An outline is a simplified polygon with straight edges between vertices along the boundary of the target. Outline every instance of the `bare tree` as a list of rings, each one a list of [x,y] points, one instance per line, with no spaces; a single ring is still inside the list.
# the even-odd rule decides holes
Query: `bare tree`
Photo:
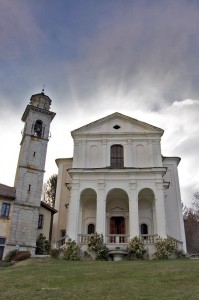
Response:
[[[186,240],[187,246],[187,250],[189,254],[199,253],[199,194],[198,192],[194,194],[192,204],[192,208],[188,208],[185,206],[183,207],[183,211],[185,230]]]
[[[43,186],[42,201],[48,204],[53,207],[54,207],[55,203],[56,192],[57,184],[57,174],[53,174],[47,181]]]

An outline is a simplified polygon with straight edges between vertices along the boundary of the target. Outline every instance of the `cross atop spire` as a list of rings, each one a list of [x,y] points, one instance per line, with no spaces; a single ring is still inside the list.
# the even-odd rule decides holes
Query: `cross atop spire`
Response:
[[[43,89],[42,87],[42,93],[44,93],[44,90],[46,86],[45,84],[42,85]]]

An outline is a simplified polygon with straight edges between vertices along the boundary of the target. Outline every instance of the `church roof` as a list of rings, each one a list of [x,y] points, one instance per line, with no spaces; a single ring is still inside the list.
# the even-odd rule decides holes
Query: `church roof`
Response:
[[[14,187],[12,187],[2,184],[0,184],[0,196],[1,196],[12,199],[14,200],[16,196],[16,194],[15,196],[16,191]]]
[[[149,124],[138,120],[117,112],[114,113],[107,116],[97,120],[81,127],[72,131],[71,134],[73,136],[77,133],[86,133],[90,132],[94,129],[96,129],[100,126],[107,123],[112,124],[115,120],[115,126],[112,128],[119,129],[120,129],[119,122],[121,122],[121,124],[127,124],[131,125],[131,131],[134,127],[135,131],[140,131],[141,128],[142,133],[147,133],[151,132],[162,135],[164,132],[164,130],[155,126]]]

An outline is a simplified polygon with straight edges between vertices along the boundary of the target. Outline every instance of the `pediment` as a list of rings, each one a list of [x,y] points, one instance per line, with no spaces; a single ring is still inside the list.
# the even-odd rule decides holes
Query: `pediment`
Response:
[[[108,211],[124,211],[125,209],[118,206],[112,208]]]
[[[79,128],[71,132],[71,135],[74,137],[80,135],[95,135],[102,134],[100,135],[117,134],[157,134],[162,135],[164,131],[162,129],[138,120],[116,112],[101,119],[95,121]]]

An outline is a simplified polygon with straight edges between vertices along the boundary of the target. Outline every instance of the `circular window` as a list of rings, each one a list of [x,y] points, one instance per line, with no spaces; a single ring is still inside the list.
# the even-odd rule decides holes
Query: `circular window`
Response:
[[[117,130],[121,128],[119,125],[115,125],[115,126],[112,127]]]

